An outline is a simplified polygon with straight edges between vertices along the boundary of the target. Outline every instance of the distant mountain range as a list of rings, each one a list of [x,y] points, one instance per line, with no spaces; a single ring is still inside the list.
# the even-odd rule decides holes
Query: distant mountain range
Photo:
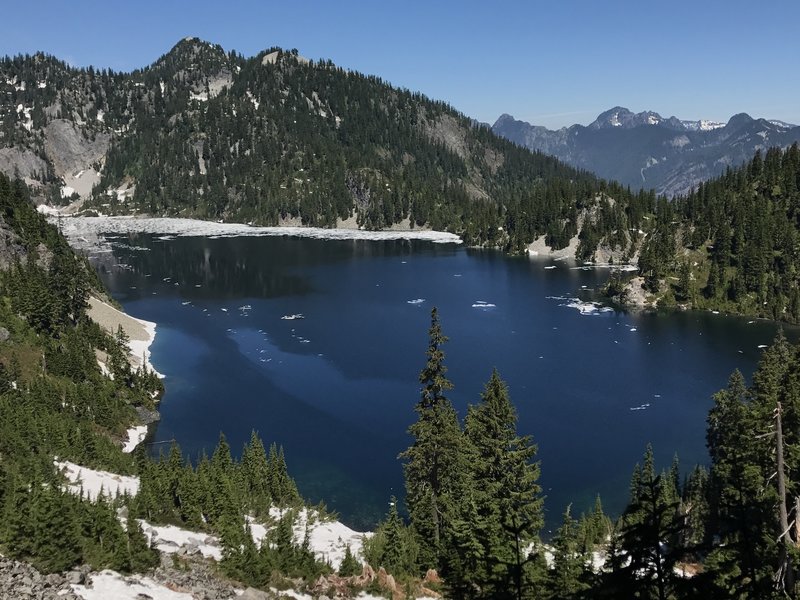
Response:
[[[653,189],[668,196],[685,194],[699,183],[723,173],[727,167],[735,167],[751,159],[756,151],[776,146],[785,147],[800,139],[800,127],[777,120],[755,119],[744,113],[735,115],[726,123],[703,120],[691,122],[673,117],[665,118],[657,113],[649,111],[634,113],[624,107],[615,107],[599,115],[589,126],[577,125],[554,130],[520,121],[505,113],[491,127],[495,133],[530,149],[550,154],[575,167],[591,171],[606,179],[613,179],[634,189]]]

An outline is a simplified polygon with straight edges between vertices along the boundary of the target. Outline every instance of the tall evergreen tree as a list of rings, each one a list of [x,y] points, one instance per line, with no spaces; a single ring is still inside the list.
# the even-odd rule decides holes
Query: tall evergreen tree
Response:
[[[534,460],[536,449],[529,436],[519,436],[516,429],[517,415],[509,397],[507,388],[495,369],[482,396],[481,404],[469,408],[465,423],[465,435],[472,450],[472,484],[475,491],[478,519],[475,529],[483,549],[482,563],[487,575],[486,593],[493,597],[522,598],[525,594],[522,588],[524,566],[531,558],[526,553],[531,544],[537,543],[539,531],[543,523],[541,489],[538,484],[540,468]]]
[[[414,439],[412,445],[399,456],[405,460],[404,469],[406,488],[406,499],[412,524],[416,533],[420,548],[419,560],[421,568],[438,567],[442,555],[445,525],[450,517],[451,501],[459,479],[463,477],[462,433],[456,412],[445,393],[453,387],[451,382],[447,379],[442,346],[448,339],[442,334],[436,307],[432,310],[426,366],[420,373],[419,380],[422,385],[421,397],[415,407],[418,417],[418,421],[410,426],[409,432]]]
[[[632,484],[632,498],[623,516],[622,547],[630,559],[627,570],[634,581],[637,597],[667,600],[673,595],[675,577],[672,569],[680,556],[678,544],[680,529],[678,518],[678,503],[671,479],[667,473],[656,474],[652,449],[648,444],[641,469],[637,469]]]

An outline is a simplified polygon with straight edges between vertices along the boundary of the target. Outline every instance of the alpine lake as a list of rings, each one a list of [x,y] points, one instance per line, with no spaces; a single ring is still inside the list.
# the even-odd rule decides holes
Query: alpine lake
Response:
[[[403,497],[402,467],[397,455],[412,442],[406,430],[413,421],[420,388],[418,376],[425,362],[431,307],[438,307],[443,332],[451,339],[444,347],[449,377],[455,386],[449,395],[463,419],[467,406],[476,403],[494,367],[507,382],[519,417],[518,432],[531,436],[538,448],[548,531],[555,528],[565,507],[572,502],[574,515],[591,508],[598,493],[608,513],[619,514],[627,500],[629,476],[650,442],[659,465],[666,468],[677,453],[684,471],[708,460],[705,444],[706,417],[714,392],[724,387],[734,368],[750,378],[764,346],[773,341],[779,327],[775,323],[694,311],[628,313],[585,303],[608,278],[608,269],[585,269],[571,263],[521,257],[423,241],[322,240],[297,237],[167,237],[150,234],[108,235],[112,251],[90,257],[108,288],[130,315],[158,323],[151,361],[166,378],[160,419],[146,439],[152,452],[166,451],[174,438],[189,457],[212,452],[222,431],[236,454],[255,429],[267,445],[274,442],[284,447],[289,470],[307,500],[324,503],[354,528],[371,528],[386,513],[390,496]],[[787,338],[798,339],[797,329],[786,329]]]

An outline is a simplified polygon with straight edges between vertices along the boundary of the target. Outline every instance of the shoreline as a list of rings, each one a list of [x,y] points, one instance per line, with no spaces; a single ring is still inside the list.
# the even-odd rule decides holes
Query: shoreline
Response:
[[[141,367],[154,373],[162,380],[165,376],[156,370],[151,361],[150,347],[155,340],[156,330],[156,323],[136,318],[114,307],[94,296],[90,296],[87,312],[89,317],[113,336],[118,327],[122,327],[129,339],[129,361],[133,369]],[[131,453],[146,438],[149,428],[149,424],[134,424],[126,430],[127,439],[123,440],[122,452]],[[98,357],[98,362],[104,372],[108,372],[107,367]]]
[[[129,359],[133,368],[144,367],[144,369],[153,372],[162,380],[165,376],[156,370],[151,361],[150,347],[155,340],[156,330],[156,323],[134,317],[116,308],[94,296],[90,296],[89,301],[88,316],[113,336],[120,325],[129,339]]]

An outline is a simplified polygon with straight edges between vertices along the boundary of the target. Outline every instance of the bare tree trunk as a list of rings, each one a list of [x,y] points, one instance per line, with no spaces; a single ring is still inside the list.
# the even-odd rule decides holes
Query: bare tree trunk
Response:
[[[786,498],[786,487],[784,465],[784,454],[781,411],[782,412],[780,401],[775,412],[776,426],[776,444],[777,474],[779,501],[779,521],[781,533],[781,563],[779,573],[779,582],[790,597],[794,597],[794,575],[789,553],[789,546],[791,541]]]

